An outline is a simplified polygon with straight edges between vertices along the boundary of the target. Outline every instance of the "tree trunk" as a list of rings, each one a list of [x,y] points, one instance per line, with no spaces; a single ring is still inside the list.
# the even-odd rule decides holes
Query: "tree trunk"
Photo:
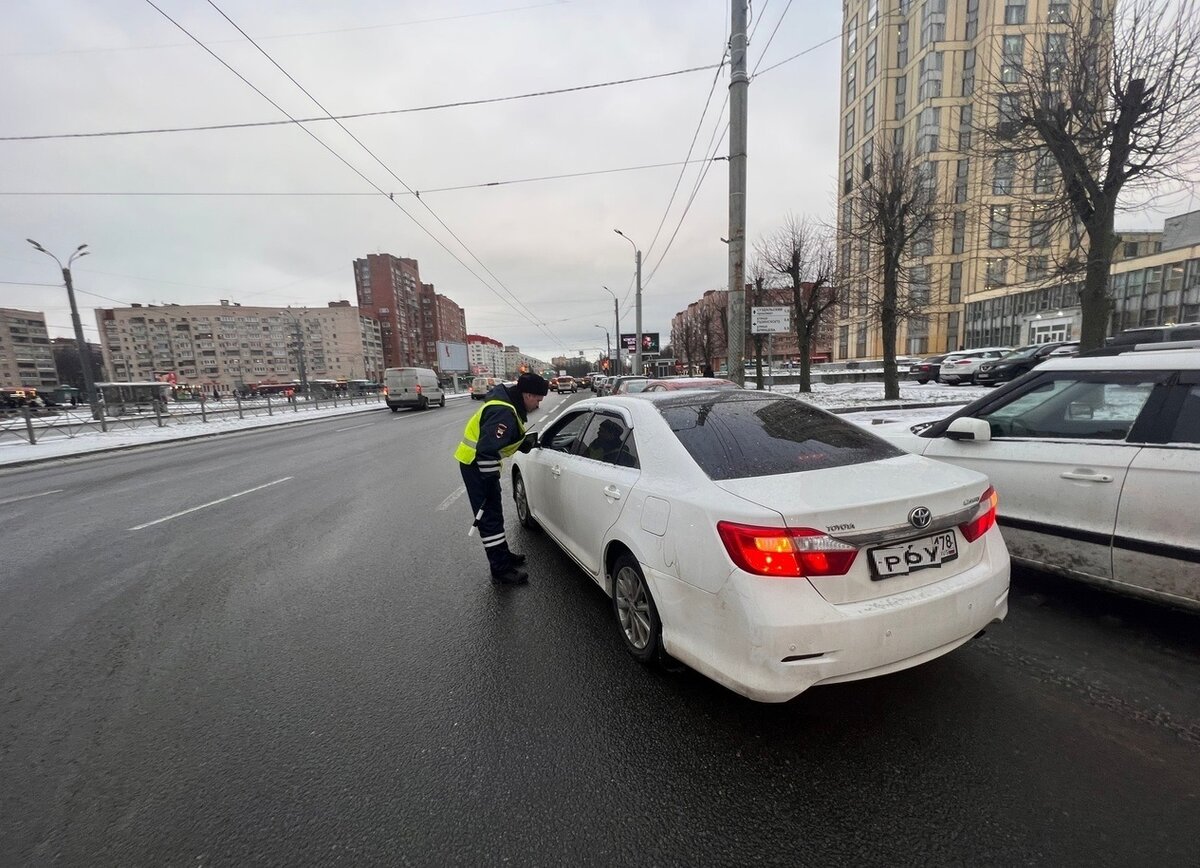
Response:
[[[897,334],[897,321],[896,312],[899,272],[894,268],[885,267],[883,278],[883,296],[881,308],[881,330],[883,349],[884,400],[899,400],[899,383],[895,358],[895,346]]]
[[[797,333],[799,348],[801,356],[800,379],[799,392],[811,392],[811,355],[812,331],[806,318],[798,317],[797,326]]]
[[[1114,214],[1110,212],[1097,212],[1086,227],[1088,236],[1088,259],[1086,265],[1084,286],[1080,296],[1082,319],[1081,331],[1079,336],[1081,352],[1103,346],[1108,330],[1113,304],[1110,292],[1110,267],[1117,240],[1114,230]]]

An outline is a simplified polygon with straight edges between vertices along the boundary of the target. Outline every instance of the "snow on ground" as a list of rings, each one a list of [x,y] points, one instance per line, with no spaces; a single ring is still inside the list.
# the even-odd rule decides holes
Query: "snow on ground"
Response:
[[[271,416],[254,416],[243,419],[221,418],[205,423],[198,420],[174,421],[161,428],[151,424],[130,429],[115,421],[109,432],[83,431],[72,437],[57,432],[39,435],[38,442],[32,445],[12,434],[6,434],[0,441],[0,467],[174,441],[326,419],[337,416],[349,416],[379,410],[381,402],[338,406],[324,405],[319,410],[305,409],[298,413],[282,410]],[[812,393],[800,394],[797,386],[777,386],[773,391],[793,395],[822,408],[833,410],[886,405],[895,409],[880,409],[844,414],[845,418],[867,427],[879,425],[907,425],[944,418],[960,406],[988,393],[989,389],[973,387],[952,387],[933,383],[923,386],[911,381],[902,381],[900,402],[884,402],[882,383],[815,384]],[[448,400],[469,398],[466,393],[447,396]],[[910,407],[914,404],[938,404],[934,407]],[[354,419],[346,419],[347,428],[356,425]]]

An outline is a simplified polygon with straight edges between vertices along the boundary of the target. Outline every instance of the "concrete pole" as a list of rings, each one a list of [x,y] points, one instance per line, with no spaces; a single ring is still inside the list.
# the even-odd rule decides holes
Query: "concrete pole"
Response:
[[[614,346],[615,351],[609,358],[614,369],[609,373],[615,376],[623,373],[623,367],[621,363],[621,349],[619,317],[619,302],[614,293],[606,286],[602,287],[613,297],[614,305],[614,312],[615,332],[613,336]]]
[[[75,297],[71,272],[69,267],[63,267],[62,274],[66,287],[69,301],[73,326],[77,345],[80,364],[85,387],[85,399],[90,406],[93,418],[100,419],[100,409],[98,404],[91,364],[91,353],[84,337]]]
[[[749,78],[747,72],[747,0],[732,0],[730,54],[731,62],[729,166],[729,259],[727,367],[730,378],[740,385],[744,384],[745,330],[745,259],[747,120]]]
[[[635,357],[633,374],[637,376],[643,376],[643,363],[642,356],[643,344],[642,321],[642,252],[635,247],[636,285],[636,295],[635,300],[636,316]]]

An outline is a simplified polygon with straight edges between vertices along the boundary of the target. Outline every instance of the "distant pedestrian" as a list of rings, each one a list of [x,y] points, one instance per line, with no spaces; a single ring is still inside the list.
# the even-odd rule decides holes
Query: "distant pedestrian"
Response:
[[[536,374],[523,373],[513,386],[497,385],[485,396],[484,404],[468,421],[461,441],[454,454],[458,461],[474,519],[488,559],[492,580],[496,584],[522,584],[528,581],[528,573],[521,568],[526,556],[510,552],[505,534],[501,489],[501,460],[520,450],[529,451],[525,441],[525,425],[528,413],[536,409],[550,389],[547,381]]]

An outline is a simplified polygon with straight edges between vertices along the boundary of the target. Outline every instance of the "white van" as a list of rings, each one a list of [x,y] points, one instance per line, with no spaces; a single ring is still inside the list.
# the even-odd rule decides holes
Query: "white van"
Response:
[[[406,367],[385,369],[386,405],[395,413],[402,407],[424,410],[435,404],[440,407],[445,407],[445,394],[434,371],[428,368]]]

